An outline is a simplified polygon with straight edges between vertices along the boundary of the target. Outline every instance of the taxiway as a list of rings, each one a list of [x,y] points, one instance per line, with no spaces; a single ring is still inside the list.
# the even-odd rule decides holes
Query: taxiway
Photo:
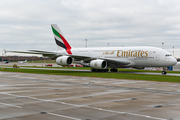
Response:
[[[178,83],[155,82],[149,81],[126,80],[118,79],[101,78],[89,77],[80,77],[70,76],[50,75],[30,74],[22,73],[16,73],[0,72],[0,119],[3,120],[33,120],[31,119],[53,120],[57,119],[62,120],[126,120],[180,120],[179,110],[180,112],[180,84]]]

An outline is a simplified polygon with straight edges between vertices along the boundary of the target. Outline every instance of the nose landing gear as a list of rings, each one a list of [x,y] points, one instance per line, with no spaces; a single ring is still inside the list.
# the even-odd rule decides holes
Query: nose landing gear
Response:
[[[163,68],[162,75],[166,75],[167,74],[166,70],[167,72],[167,68]]]
[[[162,73],[164,75],[166,75],[167,72],[163,70]]]

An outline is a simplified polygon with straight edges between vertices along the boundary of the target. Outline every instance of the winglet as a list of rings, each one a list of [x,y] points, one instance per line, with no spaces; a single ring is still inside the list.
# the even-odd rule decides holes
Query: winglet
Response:
[[[55,24],[51,24],[52,30],[54,34],[54,38],[58,47],[66,49],[66,50],[68,54],[73,54],[71,52],[71,48],[72,48],[65,38],[64,36],[57,25]]]

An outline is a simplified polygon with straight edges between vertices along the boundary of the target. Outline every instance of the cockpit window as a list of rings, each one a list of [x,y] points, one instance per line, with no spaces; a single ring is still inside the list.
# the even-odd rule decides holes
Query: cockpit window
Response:
[[[171,54],[167,54],[165,55],[166,57],[173,56]]]

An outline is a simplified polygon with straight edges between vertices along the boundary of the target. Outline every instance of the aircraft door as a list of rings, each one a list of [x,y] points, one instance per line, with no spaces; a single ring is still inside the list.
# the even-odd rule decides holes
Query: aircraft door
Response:
[[[159,61],[160,59],[160,55],[156,55],[156,61]]]
[[[89,49],[87,55],[90,56],[92,55],[93,50],[91,49]]]
[[[73,51],[76,56],[78,53],[78,49],[76,49]]]

